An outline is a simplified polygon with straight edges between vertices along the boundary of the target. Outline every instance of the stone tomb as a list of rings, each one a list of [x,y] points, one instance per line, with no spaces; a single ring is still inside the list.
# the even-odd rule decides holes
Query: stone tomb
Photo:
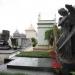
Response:
[[[37,70],[42,71],[40,70],[44,71],[42,70],[46,71],[50,71],[51,67],[50,69],[51,64],[50,63],[51,59],[49,58],[31,58],[21,57],[17,57],[17,58],[7,64],[7,68],[15,69],[19,69],[32,70]]]

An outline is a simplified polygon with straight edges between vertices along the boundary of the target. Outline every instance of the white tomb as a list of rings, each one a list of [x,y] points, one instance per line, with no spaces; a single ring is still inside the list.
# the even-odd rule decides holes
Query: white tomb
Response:
[[[26,34],[26,38],[31,38],[29,39],[33,38],[37,38],[37,34],[35,29],[34,28],[32,24],[31,24],[29,28],[25,30]]]
[[[38,46],[48,46],[48,42],[49,41],[45,40],[45,32],[48,30],[52,29],[55,24],[55,20],[41,20],[39,17],[38,19],[38,24],[37,22],[38,28],[37,38],[38,40]]]

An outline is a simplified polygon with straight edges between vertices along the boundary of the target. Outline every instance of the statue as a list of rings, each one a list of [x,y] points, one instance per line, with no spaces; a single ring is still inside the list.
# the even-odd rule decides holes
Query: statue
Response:
[[[59,56],[59,59],[62,64],[63,69],[62,67],[63,71],[63,75],[68,75],[71,73],[68,73],[74,70],[75,70],[75,8],[71,5],[66,4],[65,7],[68,9],[63,8],[59,9],[58,12],[61,16],[59,19],[59,21],[58,25],[61,26],[62,34],[57,43],[57,52]]]

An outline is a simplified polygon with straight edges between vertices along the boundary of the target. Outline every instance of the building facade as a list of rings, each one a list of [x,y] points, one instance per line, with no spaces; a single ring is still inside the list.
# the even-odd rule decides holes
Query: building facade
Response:
[[[16,30],[13,34],[13,39],[14,37],[17,41],[18,43],[18,48],[23,48],[27,47],[31,45],[31,40],[25,37],[27,36],[25,34],[21,34]]]
[[[44,46],[48,45],[48,41],[46,40],[45,39],[45,32],[48,30],[52,29],[55,24],[55,20],[41,20],[39,19],[37,24],[38,26],[38,34],[37,32],[38,45],[43,46],[44,44]]]
[[[29,25],[31,26],[29,28],[25,30],[26,34],[26,38],[31,38],[29,39],[33,38],[36,38],[37,36],[36,30],[34,29],[33,25]]]

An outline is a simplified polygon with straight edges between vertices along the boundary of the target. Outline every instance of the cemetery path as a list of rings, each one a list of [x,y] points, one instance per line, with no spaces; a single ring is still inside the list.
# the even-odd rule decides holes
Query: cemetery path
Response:
[[[0,71],[6,71],[7,69],[6,64],[2,64],[1,66],[0,64]]]

